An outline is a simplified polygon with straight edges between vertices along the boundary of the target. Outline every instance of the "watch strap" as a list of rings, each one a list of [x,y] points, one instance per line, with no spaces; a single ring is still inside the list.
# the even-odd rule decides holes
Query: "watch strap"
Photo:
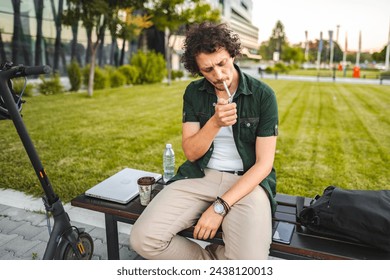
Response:
[[[217,202],[218,201],[222,204],[224,208],[226,213],[225,215],[229,213],[227,212],[229,212],[231,208],[227,202],[225,200],[218,196],[217,198]]]

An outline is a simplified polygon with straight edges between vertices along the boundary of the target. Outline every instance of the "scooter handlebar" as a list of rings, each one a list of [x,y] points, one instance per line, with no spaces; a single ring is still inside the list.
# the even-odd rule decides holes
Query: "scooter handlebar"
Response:
[[[1,71],[0,72],[0,79],[11,79],[19,77],[24,77],[33,75],[48,74],[51,72],[51,67],[47,65],[39,66],[28,66],[18,65],[20,66],[15,66],[5,70]]]
[[[44,74],[48,74],[52,71],[51,70],[50,66],[46,65],[42,65],[44,66],[39,66],[23,67],[25,68],[24,70],[25,76],[36,75]]]

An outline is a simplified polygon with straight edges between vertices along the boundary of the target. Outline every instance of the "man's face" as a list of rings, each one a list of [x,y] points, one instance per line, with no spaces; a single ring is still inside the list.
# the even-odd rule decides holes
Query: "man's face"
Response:
[[[219,91],[224,91],[223,81],[225,81],[229,87],[232,82],[233,76],[234,66],[233,64],[234,60],[224,48],[219,48],[216,52],[208,54],[209,53],[201,53],[196,57],[196,61],[200,71],[205,78]]]

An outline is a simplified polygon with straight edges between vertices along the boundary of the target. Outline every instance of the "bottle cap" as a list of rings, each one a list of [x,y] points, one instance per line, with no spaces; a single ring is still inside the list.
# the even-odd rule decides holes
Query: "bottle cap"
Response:
[[[172,148],[172,146],[169,142],[167,145],[166,143],[166,148]]]

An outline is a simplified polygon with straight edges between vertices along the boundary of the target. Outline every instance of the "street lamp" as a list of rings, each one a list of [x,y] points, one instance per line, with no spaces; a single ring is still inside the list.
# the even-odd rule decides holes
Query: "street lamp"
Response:
[[[308,61],[309,59],[309,50],[308,35],[308,31],[305,31],[305,61]]]
[[[281,44],[282,32],[280,28],[278,26],[275,31],[276,43],[276,49],[274,53],[273,54],[273,60],[277,62],[280,59],[281,55]]]
[[[333,67],[333,60],[334,52],[333,35],[333,31],[331,30],[329,30],[329,41],[330,55],[330,59],[329,64],[331,70]]]

